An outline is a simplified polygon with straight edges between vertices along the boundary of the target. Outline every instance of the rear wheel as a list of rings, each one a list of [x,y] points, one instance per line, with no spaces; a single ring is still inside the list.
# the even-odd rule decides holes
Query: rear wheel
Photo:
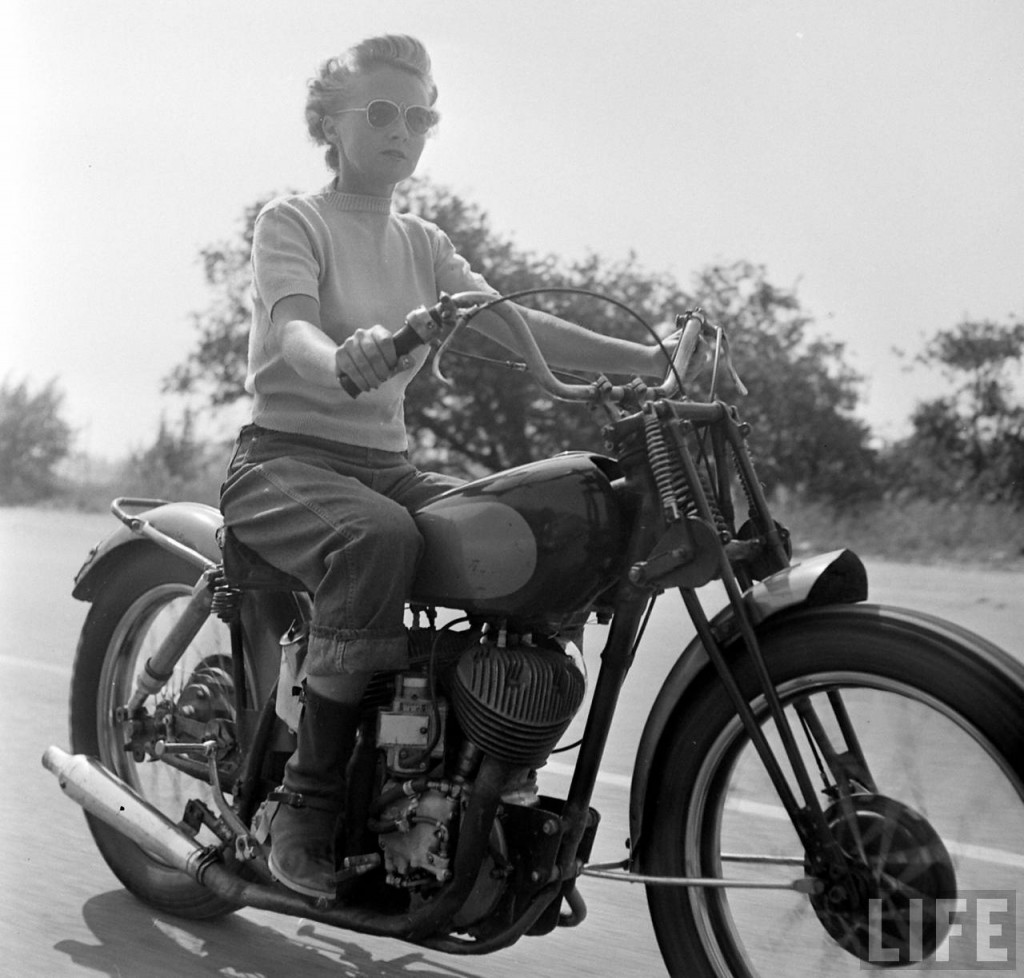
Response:
[[[819,787],[830,831],[848,857],[850,873],[837,880],[806,866],[803,847],[717,677],[709,669],[687,694],[664,741],[649,782],[642,864],[648,874],[786,883],[818,874],[819,892],[812,895],[797,890],[648,886],[648,897],[657,938],[670,974],[722,978],[764,976],[853,978],[868,968],[930,959],[938,947],[950,957],[943,970],[972,967],[977,947],[970,917],[957,921],[963,931],[950,930],[951,899],[970,891],[1016,891],[1024,875],[1024,695],[1018,685],[999,681],[967,648],[921,628],[908,627],[863,607],[822,610],[778,623],[761,635],[762,647],[809,772]],[[863,772],[848,765],[847,798],[837,794],[812,726],[817,716],[839,754],[845,753],[836,703],[844,704],[867,763]],[[778,757],[782,750],[749,664],[738,666],[738,678]],[[1021,923],[1004,917],[1004,936]]]
[[[125,748],[122,726],[115,722],[114,711],[128,702],[144,665],[186,607],[199,574],[194,566],[154,546],[142,543],[126,549],[118,565],[93,602],[79,640],[71,686],[71,742],[73,751],[93,756],[173,821],[181,820],[189,799],[197,798],[213,808],[213,794],[209,785],[161,761],[137,760]],[[98,847],[109,867],[128,890],[157,909],[195,919],[213,918],[237,909],[180,871],[170,867],[88,812],[85,816]],[[170,680],[156,696],[149,697],[144,705],[150,715],[186,707],[194,717],[197,709],[214,709],[223,715],[231,701],[230,640],[227,627],[213,616],[206,621],[177,664]],[[197,840],[210,844],[219,841],[204,827]]]

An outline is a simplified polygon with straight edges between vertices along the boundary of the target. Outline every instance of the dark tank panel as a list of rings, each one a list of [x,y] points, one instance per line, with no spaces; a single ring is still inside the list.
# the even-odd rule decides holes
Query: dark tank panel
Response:
[[[414,587],[414,601],[482,613],[534,618],[558,616],[579,608],[582,597],[592,596],[608,584],[623,552],[624,521],[610,477],[615,475],[615,461],[586,453],[568,453],[489,476],[445,493],[417,512],[415,518],[426,545]]]

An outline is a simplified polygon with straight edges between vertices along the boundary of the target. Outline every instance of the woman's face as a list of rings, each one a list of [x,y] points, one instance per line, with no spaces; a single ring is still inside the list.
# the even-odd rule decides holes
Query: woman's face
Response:
[[[350,111],[332,115],[325,123],[325,134],[339,149],[338,189],[344,192],[390,197],[395,184],[413,175],[424,147],[426,135],[417,135],[408,129],[402,113],[386,128],[376,129],[370,126],[365,112]],[[417,77],[403,70],[383,66],[354,77],[346,109],[362,109],[374,99],[386,99],[402,107],[429,104],[429,90]]]

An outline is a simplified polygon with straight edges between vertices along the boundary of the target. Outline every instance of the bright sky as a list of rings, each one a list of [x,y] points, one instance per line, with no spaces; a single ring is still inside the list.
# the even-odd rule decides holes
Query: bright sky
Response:
[[[14,0],[5,19],[4,82],[4,319],[0,377],[60,380],[80,449],[113,458],[153,441],[162,409],[177,417],[177,403],[159,396],[160,381],[195,343],[190,314],[208,303],[197,258],[200,247],[234,235],[245,207],[263,194],[327,183],[321,151],[306,140],[302,115],[306,81],[319,61],[372,34],[390,31],[417,34],[432,54],[444,118],[419,170],[488,211],[494,227],[526,250],[578,258],[593,250],[615,259],[634,249],[645,268],[673,273],[685,285],[708,262],[747,259],[766,265],[770,281],[796,290],[820,331],[847,343],[852,366],[867,375],[862,413],[879,435],[900,434],[916,399],[936,393],[938,377],[902,371],[890,348],[920,349],[924,338],[967,317],[1006,320],[1024,312],[1024,7],[1018,0],[760,0],[325,0],[89,0]]]

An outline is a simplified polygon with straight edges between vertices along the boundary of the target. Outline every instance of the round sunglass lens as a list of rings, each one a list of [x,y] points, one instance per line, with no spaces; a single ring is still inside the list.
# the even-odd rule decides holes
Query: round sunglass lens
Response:
[[[410,130],[416,134],[421,135],[427,132],[432,126],[435,120],[435,116],[432,110],[421,106],[412,106],[406,110],[406,121]]]
[[[382,100],[376,100],[370,102],[366,109],[368,123],[375,128],[385,128],[389,126],[397,119],[399,111],[398,107],[390,102]]]

